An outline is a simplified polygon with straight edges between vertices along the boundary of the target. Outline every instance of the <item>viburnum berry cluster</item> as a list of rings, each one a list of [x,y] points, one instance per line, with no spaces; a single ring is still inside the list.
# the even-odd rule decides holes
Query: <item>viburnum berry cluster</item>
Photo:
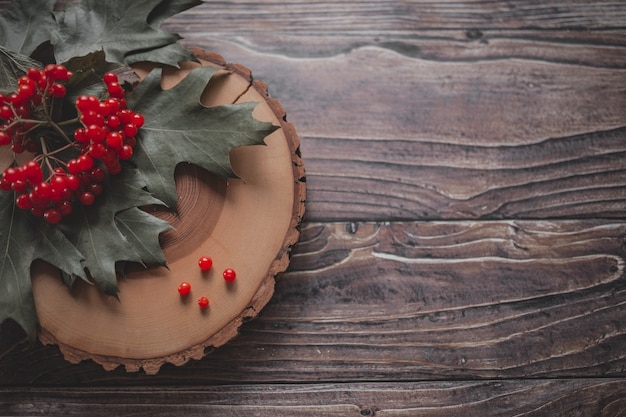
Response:
[[[33,153],[33,158],[22,164],[15,163],[4,171],[0,179],[0,190],[16,192],[16,205],[51,223],[57,223],[72,212],[76,203],[89,207],[103,191],[103,184],[108,174],[115,175],[122,171],[121,161],[130,159],[133,154],[138,130],[144,123],[143,116],[127,108],[124,89],[120,83],[116,74],[109,72],[102,76],[106,91],[101,98],[91,95],[80,95],[73,104],[76,111],[69,120],[58,120],[63,100],[67,96],[66,82],[74,75],[62,65],[50,64],[43,69],[29,68],[24,76],[18,79],[17,91],[5,96],[0,94],[0,145],[10,145],[14,154]]]

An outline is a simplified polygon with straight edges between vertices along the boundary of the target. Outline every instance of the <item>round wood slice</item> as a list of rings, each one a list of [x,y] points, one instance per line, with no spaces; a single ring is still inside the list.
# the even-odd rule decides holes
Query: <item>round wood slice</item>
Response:
[[[150,374],[156,373],[164,363],[183,364],[190,359],[201,359],[209,347],[218,347],[233,338],[244,320],[256,316],[273,295],[275,276],[287,269],[290,249],[298,239],[305,198],[304,170],[299,154],[299,140],[293,126],[285,121],[285,112],[278,102],[268,97],[266,84],[252,80],[250,71],[238,65],[228,64],[218,55],[202,51],[194,51],[203,65],[216,65],[223,68],[210,82],[202,97],[202,102],[207,106],[248,101],[259,102],[253,114],[257,119],[271,122],[281,127],[265,139],[267,146],[251,146],[236,148],[231,153],[231,164],[240,178],[223,180],[191,164],[180,164],[176,176],[179,199],[178,214],[153,208],[155,214],[170,221],[175,229],[162,234],[162,244],[169,266],[149,269],[135,268],[119,279],[119,301],[102,293],[94,286],[78,280],[71,290],[63,284],[58,271],[43,263],[35,263],[32,271],[33,291],[40,324],[40,340],[47,344],[57,344],[67,360],[73,363],[90,358],[109,370],[123,364],[129,372],[141,369]],[[164,68],[163,87],[169,88],[185,76],[198,63],[187,63],[179,70]],[[203,273],[196,263],[201,256],[211,256],[214,262],[212,270]],[[237,280],[228,284],[222,277],[222,270],[233,267],[237,273]],[[176,291],[182,281],[190,282],[193,291],[183,298]],[[196,302],[201,295],[210,298],[210,307],[202,311]],[[140,78],[148,72],[139,65],[136,70]]]

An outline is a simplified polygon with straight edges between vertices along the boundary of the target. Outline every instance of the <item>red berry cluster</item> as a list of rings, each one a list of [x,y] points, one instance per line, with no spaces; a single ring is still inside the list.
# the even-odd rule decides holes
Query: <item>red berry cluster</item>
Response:
[[[52,121],[55,100],[62,99],[66,94],[64,82],[73,75],[62,65],[48,65],[43,71],[32,67],[18,81],[18,92],[1,99],[0,118],[5,122],[0,127],[0,145],[11,145],[14,152],[19,153],[27,150],[35,154],[33,159],[22,165],[7,168],[0,179],[0,189],[17,193],[16,205],[51,223],[57,223],[72,212],[74,203],[90,206],[103,191],[103,184],[108,174],[115,175],[122,171],[121,161],[132,157],[138,130],[144,123],[143,115],[126,108],[125,92],[114,73],[105,73],[103,78],[108,94],[103,99],[90,95],[80,95],[74,103],[78,116],[76,122],[81,125],[73,131],[73,137],[65,136],[59,124]],[[39,127],[53,127],[65,140],[62,146],[52,149],[45,135],[30,133]],[[58,154],[72,148],[77,156],[66,161],[62,160]]]
[[[63,66],[50,64],[43,71],[36,68],[29,68],[24,76],[18,79],[17,91],[5,96],[0,93],[0,118],[3,122],[0,126],[0,145],[10,145],[14,153],[22,153],[26,150],[34,153],[41,151],[40,143],[32,140],[28,134],[38,125],[38,120],[30,120],[37,117],[43,107],[50,111],[51,98],[63,98],[66,94],[66,88],[64,84],[73,74]]]

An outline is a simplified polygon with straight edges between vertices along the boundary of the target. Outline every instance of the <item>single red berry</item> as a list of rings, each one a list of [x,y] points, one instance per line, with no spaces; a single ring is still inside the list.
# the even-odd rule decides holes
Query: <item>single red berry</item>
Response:
[[[4,177],[0,179],[0,189],[4,191],[9,191],[13,188],[11,188],[11,183],[8,181],[7,181]]]
[[[182,296],[189,294],[191,290],[191,285],[187,282],[183,282],[179,285],[178,290],[179,294]]]
[[[102,115],[103,116],[108,116],[109,114],[109,107],[106,101],[102,101],[100,102],[99,103],[98,114]]]
[[[65,81],[69,79],[69,77],[70,73],[68,72],[67,68],[62,65],[59,64],[55,65],[55,66],[53,74],[54,78],[60,80]]]
[[[206,256],[204,256],[199,259],[198,264],[201,270],[206,271],[207,271],[211,268],[213,263],[211,258]]]
[[[22,84],[18,86],[18,95],[19,95],[26,98],[30,98],[35,93],[34,82],[33,83],[31,79],[32,86],[31,84]]]
[[[66,184],[68,189],[72,191],[77,191],[80,186],[80,180],[78,176],[71,174],[70,174],[66,176]]]
[[[21,209],[27,210],[32,208],[32,203],[30,199],[28,194],[20,194],[16,199],[16,205]]]
[[[86,129],[83,127],[79,127],[81,128],[77,128],[74,132],[74,139],[78,142],[82,143],[86,143],[90,140],[89,139],[86,134]]]
[[[121,122],[125,124],[127,123],[131,123],[132,119],[134,113],[131,110],[127,109],[122,109],[117,114]]]
[[[56,83],[51,86],[50,90],[52,95],[57,98],[61,98],[65,96],[67,92],[66,87],[62,84]]]
[[[49,223],[54,224],[59,223],[62,219],[62,214],[60,210],[53,208],[44,211],[43,216],[44,220],[45,220]]]
[[[94,182],[99,183],[103,183],[106,178],[106,173],[104,169],[99,167],[95,167],[90,173],[92,178]]]
[[[16,193],[22,193],[26,191],[29,187],[28,183],[22,180],[18,180],[14,182],[13,181],[12,188]]]
[[[80,155],[77,159],[78,167],[79,167],[81,171],[85,171],[89,170],[94,166],[94,162],[92,157],[88,155]]]
[[[118,78],[117,75],[111,72],[108,72],[103,75],[103,81],[107,84],[109,84],[113,82],[118,82]]]
[[[135,113],[132,115],[131,122],[138,128],[140,128],[144,123],[144,116],[139,113]]]
[[[7,145],[11,143],[12,139],[6,132],[2,131],[0,131],[0,145]]]
[[[8,120],[14,117],[15,115],[11,107],[7,105],[4,105],[0,107],[0,118],[4,120]]]
[[[69,173],[74,174],[78,174],[82,171],[80,167],[77,159],[72,159],[67,162],[67,169]]]
[[[8,167],[3,173],[3,178],[7,180],[7,181],[11,183],[15,181],[19,178],[19,174],[17,169],[13,167]]]
[[[131,123],[124,124],[123,131],[126,136],[133,137],[137,134],[138,129],[137,126]]]
[[[112,82],[107,85],[107,89],[109,94],[111,97],[120,99],[120,98],[124,97],[124,91],[121,85],[117,82]]]
[[[66,200],[67,201],[64,201],[60,204],[59,209],[61,212],[63,216],[67,216],[71,214],[73,210],[73,206],[71,202]]]
[[[56,70],[56,64],[49,64],[45,66],[44,71],[45,75],[50,78],[53,78]]]
[[[209,300],[207,297],[203,296],[198,299],[198,306],[199,304],[200,308],[205,309],[209,306]]]
[[[119,132],[113,131],[114,132],[109,132],[106,138],[106,142],[109,147],[112,148],[116,149],[121,147],[123,143],[123,138],[121,134]]]
[[[37,81],[41,79],[43,75],[43,72],[37,68],[33,67],[31,67],[27,69],[26,76],[35,81]]]
[[[91,206],[95,201],[95,196],[93,193],[89,192],[83,192],[79,197],[79,201],[85,206]]]
[[[118,99],[114,98],[109,98],[104,102],[107,106],[109,115],[113,115],[118,112],[120,108],[120,104]]]
[[[41,198],[39,199],[45,200],[50,199],[50,198],[52,194],[52,187],[50,183],[46,182],[42,182],[34,186],[33,191],[36,197]]]
[[[12,151],[17,154],[20,154],[24,152],[25,151],[24,147],[21,143],[17,142],[13,142],[11,146]]]
[[[228,268],[224,270],[223,275],[224,280],[228,282],[233,282],[236,278],[236,273],[233,269],[229,268]]]
[[[133,147],[129,145],[123,145],[119,150],[118,154],[120,159],[123,160],[127,160],[131,158],[133,154]]]
[[[102,143],[93,143],[89,148],[89,153],[92,157],[97,158],[101,158],[105,155],[107,150],[106,146]]]
[[[121,122],[118,116],[114,115],[112,115],[108,117],[107,122],[107,126],[111,129],[115,129],[119,127],[121,123]],[[0,110],[1,112],[1,107]]]

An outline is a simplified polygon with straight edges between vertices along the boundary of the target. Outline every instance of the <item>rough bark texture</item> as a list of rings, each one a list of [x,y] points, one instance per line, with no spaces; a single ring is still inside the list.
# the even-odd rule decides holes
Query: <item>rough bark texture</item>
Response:
[[[522,1],[369,1],[327,2],[293,0],[288,2],[256,1],[208,2],[167,22],[167,28],[182,34],[189,45],[221,53],[227,60],[248,66],[282,104],[299,133],[307,176],[307,209],[299,243],[295,247],[289,268],[277,281],[274,296],[255,320],[244,324],[238,337],[200,360],[178,367],[166,364],[157,375],[103,370],[91,361],[69,365],[55,346],[28,346],[10,323],[4,323],[0,344],[0,405],[11,415],[153,414],[174,411],[192,415],[501,416],[623,416],[626,409],[626,283],[625,268],[626,150],[626,5],[620,1]]]

